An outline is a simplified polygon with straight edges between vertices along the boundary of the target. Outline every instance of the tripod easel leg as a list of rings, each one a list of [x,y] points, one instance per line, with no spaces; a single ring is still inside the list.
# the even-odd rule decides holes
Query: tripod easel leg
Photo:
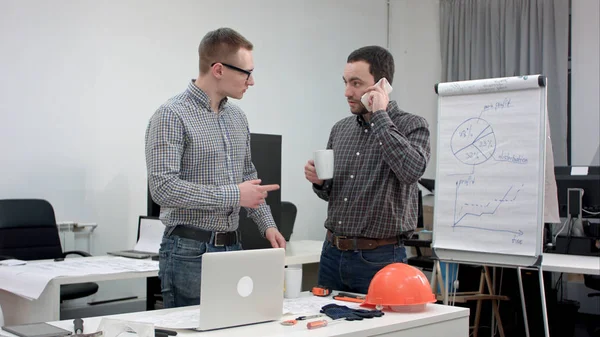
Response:
[[[517,269],[517,273],[519,285],[521,300],[523,314],[526,337],[530,337],[530,333],[528,324],[528,320],[527,316],[525,299],[524,290],[522,280],[521,269],[519,266]]]
[[[501,318],[498,305],[498,299],[494,299],[490,302],[492,302],[492,309],[496,318],[498,326],[498,329],[501,337],[505,336],[504,332]],[[495,292],[493,288],[492,283],[490,278],[489,269],[487,266],[484,266],[485,273],[485,277],[487,285],[489,292],[490,295],[495,295]]]
[[[547,313],[547,309],[545,295],[545,291],[543,279],[543,274],[542,269],[540,266],[538,275],[539,275],[540,290],[542,309],[543,318],[545,335],[546,337],[550,337],[549,328],[548,318]]]
[[[449,265],[447,262],[445,265],[445,290],[444,303],[447,305],[449,301],[449,288],[450,290],[449,281]]]
[[[438,261],[434,261],[434,265],[432,269],[432,274],[430,283],[432,292],[435,294],[437,294],[436,281],[437,281],[436,276],[437,278],[437,268],[436,268]]]
[[[476,313],[474,323],[473,331],[473,335],[474,337],[478,337],[478,332],[481,315],[482,300],[477,300]],[[482,268],[481,273],[479,289],[479,293],[482,294],[484,291],[485,284],[484,273],[485,273],[483,269]]]
[[[438,283],[440,288],[440,292],[442,296],[444,305],[448,305],[447,296],[446,297],[447,294],[443,278],[443,275],[441,271],[441,267],[439,261],[436,261],[435,264],[436,275],[437,279],[437,283]]]

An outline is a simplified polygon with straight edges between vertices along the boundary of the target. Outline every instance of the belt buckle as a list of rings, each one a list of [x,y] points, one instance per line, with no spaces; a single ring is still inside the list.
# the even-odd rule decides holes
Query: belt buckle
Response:
[[[214,240],[213,245],[216,247],[223,247],[225,246],[225,242],[221,243],[219,240],[220,237],[223,237],[223,234],[226,234],[222,232],[215,232],[214,235]]]
[[[342,239],[347,239],[347,237],[345,236],[335,236],[334,241],[334,245],[339,249],[340,249],[339,244],[339,240]]]
[[[216,247],[224,247],[229,243],[226,239],[228,234],[232,232],[230,232],[215,232],[213,245]],[[234,231],[233,233],[235,234],[236,241],[237,243],[237,231]],[[223,241],[225,242],[219,242],[219,237],[223,237]]]

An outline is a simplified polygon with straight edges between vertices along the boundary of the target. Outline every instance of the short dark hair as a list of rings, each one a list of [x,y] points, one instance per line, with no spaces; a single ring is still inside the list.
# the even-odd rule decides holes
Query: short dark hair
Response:
[[[354,51],[348,56],[347,63],[351,63],[359,61],[363,61],[369,64],[369,71],[371,75],[373,75],[375,82],[379,81],[381,78],[385,77],[391,85],[393,80],[395,66],[392,54],[385,48],[378,46],[365,46]]]
[[[221,28],[208,32],[202,39],[198,48],[200,74],[206,74],[214,62],[227,62],[233,54],[237,53],[239,49],[243,48],[251,51],[253,48],[253,44],[240,34],[231,28]]]

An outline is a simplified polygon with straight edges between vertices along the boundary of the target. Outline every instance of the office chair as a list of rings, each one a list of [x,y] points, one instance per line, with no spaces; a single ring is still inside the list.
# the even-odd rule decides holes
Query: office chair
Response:
[[[245,209],[241,209],[239,227],[242,245],[243,249],[247,250],[252,249],[262,249],[271,248],[270,242],[261,236],[257,229],[256,224],[251,219],[247,217]],[[281,215],[279,223],[277,223],[278,229],[286,241],[289,241],[292,233],[297,211],[296,206],[290,202],[282,201],[280,205]]]
[[[588,294],[588,297],[596,297],[600,296],[600,277],[599,275],[584,275],[584,285],[589,288],[593,290],[599,291],[599,292],[593,293]]]
[[[429,256],[423,256],[421,248],[430,248],[431,244],[431,240],[421,240],[417,239],[415,240],[407,240],[403,243],[409,247],[411,246],[416,248],[417,256],[414,256],[407,259],[407,264],[415,267],[420,268],[426,271],[432,271],[434,266],[434,260]],[[420,190],[418,193],[418,211],[417,228],[424,228],[423,217],[423,213],[422,194]]]
[[[297,213],[297,207],[292,203],[288,201],[281,201],[281,224],[279,229],[286,241],[290,241]]]
[[[588,288],[596,291],[600,291],[600,275],[584,275],[584,285]],[[588,331],[589,335],[593,337],[600,337],[600,327],[597,323],[593,326],[589,326]],[[589,292],[588,297],[600,297],[600,292],[595,292],[590,294]]]
[[[92,256],[84,251],[73,251],[63,252],[53,208],[48,201],[37,199],[6,199],[0,201],[0,259],[12,258],[23,260],[35,260],[63,258],[70,254],[77,254],[83,256]],[[99,290],[96,283],[89,282],[77,284],[61,285],[60,294],[61,301],[84,297],[94,294]]]

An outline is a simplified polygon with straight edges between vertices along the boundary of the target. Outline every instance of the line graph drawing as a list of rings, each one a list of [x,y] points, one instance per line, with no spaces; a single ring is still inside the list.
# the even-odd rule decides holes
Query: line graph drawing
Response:
[[[438,84],[438,104],[437,137],[434,200],[433,238],[432,248],[438,251],[440,259],[476,261],[530,266],[543,248],[544,223],[556,197],[547,174],[551,172],[552,163],[547,111],[547,88],[535,76],[527,79],[514,79],[497,84],[493,78],[474,81],[461,81]]]
[[[473,221],[484,217],[492,217],[496,214],[503,204],[511,203],[517,200],[519,193],[525,184],[514,183],[506,187],[505,193],[486,201],[478,200],[470,200],[470,196],[479,194],[468,192],[480,191],[484,186],[474,186],[476,182],[475,166],[481,165],[489,161],[494,164],[505,162],[515,164],[526,164],[527,160],[504,151],[497,155],[497,142],[496,135],[492,126],[488,121],[479,117],[472,117],[463,121],[454,131],[450,140],[450,148],[454,157],[461,163],[471,167],[470,173],[451,173],[447,175],[456,178],[455,183],[453,230],[459,228],[511,234],[516,237],[523,235],[523,231],[511,229],[490,228],[473,224]],[[463,176],[461,178],[455,176]]]
[[[469,203],[465,202],[460,205],[460,209],[458,209],[459,193],[460,186],[469,186],[475,183],[474,177],[470,177],[465,180],[460,180],[456,182],[455,202],[454,211],[454,219],[452,227],[466,228],[483,230],[497,232],[504,232],[522,236],[523,232],[519,230],[518,231],[497,229],[466,225],[462,225],[460,224],[465,218],[470,217],[478,218],[487,215],[495,215],[502,204],[512,202],[516,200],[519,193],[523,187],[523,183],[518,189],[511,185],[506,192],[501,198],[492,200],[484,204],[480,203]]]

